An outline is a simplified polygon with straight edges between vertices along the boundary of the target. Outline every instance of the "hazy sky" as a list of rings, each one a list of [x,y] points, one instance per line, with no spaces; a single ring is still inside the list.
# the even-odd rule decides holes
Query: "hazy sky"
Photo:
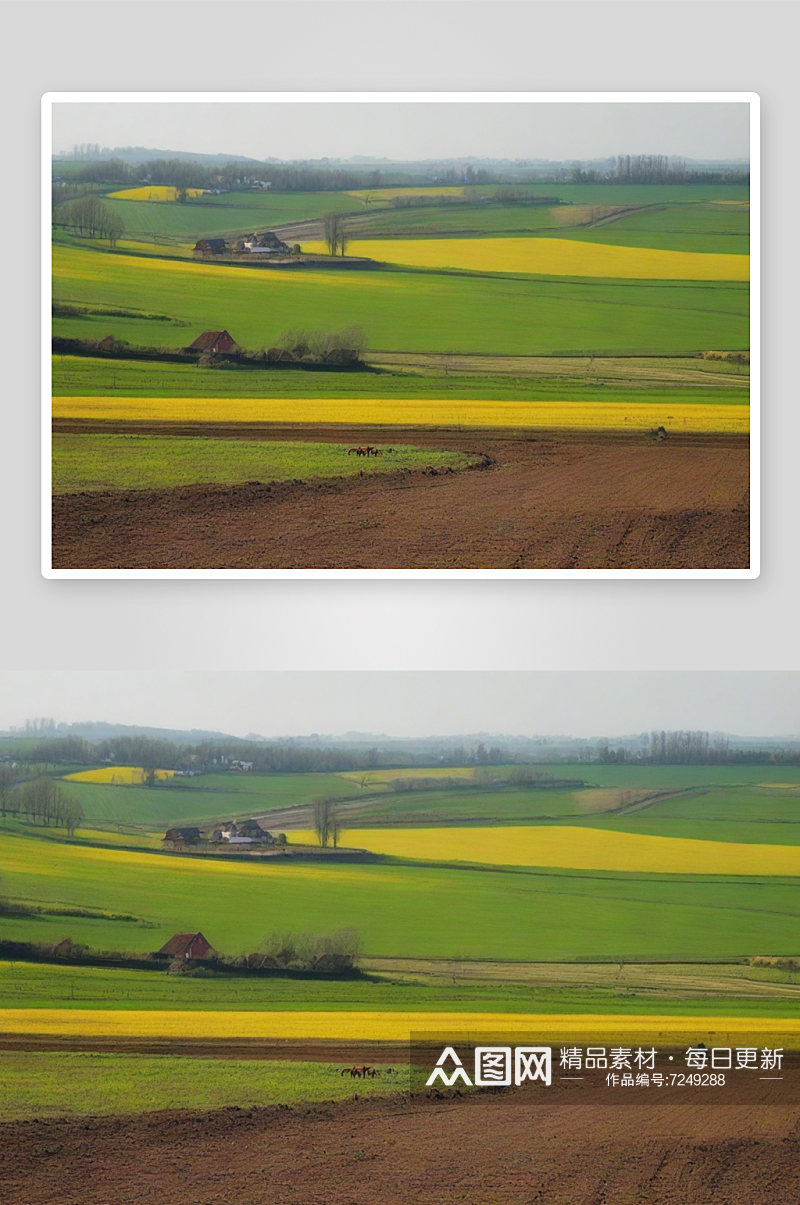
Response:
[[[266,736],[363,731],[400,737],[455,734],[481,731],[512,734],[619,735],[659,728],[696,728],[756,736],[800,734],[800,672],[212,672],[151,672],[100,671],[46,672],[0,671],[0,728],[22,725],[26,718],[45,716],[68,722],[94,720],[162,727],[211,729],[241,736],[253,731]]]
[[[285,159],[347,158],[357,155],[396,159],[487,157],[502,158],[586,159],[626,153],[645,153],[724,159],[749,157],[749,106],[738,103],[542,103],[371,103],[138,103],[58,103],[53,108],[53,150],[60,154],[77,144],[94,143],[107,147],[142,146],[160,149]]]

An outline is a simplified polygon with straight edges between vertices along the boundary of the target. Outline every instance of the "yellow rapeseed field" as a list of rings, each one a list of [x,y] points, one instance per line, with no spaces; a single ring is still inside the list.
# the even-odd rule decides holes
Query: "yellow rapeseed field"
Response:
[[[350,253],[383,262],[416,267],[577,277],[599,277],[623,279],[748,281],[750,265],[748,255],[690,252],[622,246],[556,238],[467,238],[358,240],[350,243]],[[323,243],[304,244],[304,250],[326,251]]]
[[[421,777],[425,778],[446,777],[454,777],[471,779],[474,774],[473,769],[468,767],[435,767],[431,768],[411,768],[396,770],[375,770],[363,772],[342,772],[339,777],[357,782],[366,777],[368,783],[381,785],[390,783],[395,779]]]
[[[39,1008],[31,1009],[0,1009],[0,1033],[71,1037],[236,1039],[241,1038],[334,1040],[339,1041],[408,1041],[411,1034],[444,1036],[465,1039],[504,1035],[536,1036],[540,1041],[558,1041],[566,1038],[606,1041],[621,1037],[678,1044],[703,1040],[709,1045],[750,1045],[759,1040],[774,1046],[795,1047],[800,1036],[800,1018],[594,1014],[535,1014],[468,1012],[315,1011],[216,1011],[67,1009]]]
[[[105,784],[138,785],[144,782],[145,772],[141,767],[117,766],[107,766],[100,768],[73,773],[65,776],[65,780],[88,783]],[[166,780],[174,775],[174,770],[156,770],[156,777],[161,780]]]
[[[625,401],[599,402],[567,401],[495,401],[446,399],[294,398],[189,398],[98,396],[57,396],[53,398],[53,418],[138,421],[214,422],[274,422],[464,427],[491,427],[565,429],[648,430],[663,426],[669,432],[747,432],[749,428],[749,406],[708,403],[691,404]]]
[[[752,844],[665,837],[580,827],[579,826],[514,826],[375,829],[355,829],[345,832],[341,844],[381,854],[430,861],[456,861],[502,865],[551,867],[590,870],[676,874],[766,876],[800,876],[800,846]],[[313,834],[294,832],[291,840],[313,840]]]
[[[125,200],[142,201],[177,201],[178,190],[172,186],[147,185],[140,187],[123,190],[108,194],[109,198]],[[202,195],[202,189],[190,188],[185,191],[189,197],[197,197]]]
[[[422,186],[409,188],[397,188],[367,189],[351,191],[348,195],[357,199],[366,201],[367,197],[373,200],[391,201],[395,198],[410,198],[422,196],[464,196],[464,187],[452,186]]]

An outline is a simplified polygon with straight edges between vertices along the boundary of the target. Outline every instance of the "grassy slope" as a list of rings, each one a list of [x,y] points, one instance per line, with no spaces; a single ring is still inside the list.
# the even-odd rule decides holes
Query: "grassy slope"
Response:
[[[628,789],[661,789],[768,783],[795,784],[800,790],[800,766],[716,765],[702,766],[608,765],[578,763],[559,763],[540,767],[558,777],[578,778],[598,787]]]
[[[636,832],[662,836],[691,837],[706,840],[800,845],[800,783],[795,792],[731,787],[711,788],[704,793],[667,800],[649,806],[644,810],[620,816],[590,817],[586,824],[615,831]]]
[[[284,194],[235,193],[217,197],[205,197],[184,203],[119,200],[104,198],[104,203],[123,219],[126,234],[157,235],[196,240],[205,236],[224,236],[256,230],[262,231],[276,225],[319,217],[328,212],[361,212],[364,207],[362,203],[344,193]]]
[[[344,477],[434,466],[462,469],[477,461],[463,453],[399,446],[389,455],[367,458],[350,456],[346,444],[291,442],[264,442],[247,440],[131,435],[55,435],[53,447],[53,488],[55,493],[73,493],[79,490],[157,489],[205,483],[233,484]]]
[[[209,235],[223,236],[320,217],[330,211],[357,214],[369,214],[379,210],[389,218],[414,219],[432,212],[427,206],[410,210],[395,210],[385,199],[367,206],[358,196],[345,193],[273,193],[238,192],[217,196],[206,196],[183,203],[103,199],[124,220],[126,231],[132,234],[193,238]],[[552,197],[577,205],[640,205],[696,203],[717,200],[749,200],[749,188],[717,185],[651,186],[547,184],[521,187],[520,191],[539,196]],[[489,215],[509,210],[527,223],[546,220],[547,208],[485,205],[480,208]],[[480,196],[493,194],[494,188],[468,188],[463,190],[464,198],[477,204]],[[443,206],[445,212],[457,218],[461,205]]]
[[[237,777],[228,774],[203,776],[153,788],[76,783],[61,783],[63,789],[80,802],[88,819],[116,823],[168,826],[172,823],[242,816],[306,802],[321,794],[355,794],[355,785],[333,774],[258,775]]]
[[[398,824],[421,824],[448,821],[479,821],[483,819],[503,823],[510,823],[549,818],[584,816],[591,805],[588,797],[582,800],[580,792],[519,790],[483,791],[472,789],[463,793],[455,791],[387,793],[386,797],[367,804],[358,822],[360,826],[369,827],[375,823]],[[349,821],[347,827],[355,827]]]
[[[576,230],[564,229],[563,237],[608,244],[702,252],[717,252],[749,255],[750,210],[726,205],[675,205],[669,207],[640,211],[598,226]]]
[[[0,934],[31,940],[56,941],[66,934],[93,946],[152,950],[176,931],[202,929],[213,943],[228,954],[252,948],[265,933],[277,928],[310,931],[353,925],[361,930],[367,953],[415,956],[465,956],[545,960],[579,958],[707,958],[796,952],[800,902],[796,880],[583,873],[472,870],[402,865],[256,865],[103,850],[41,842],[8,834],[3,837],[0,865],[9,897],[39,902],[91,906],[137,915],[155,926],[147,929],[134,923],[64,917],[3,918]]]
[[[720,201],[725,202],[750,202],[750,190],[748,185],[698,184],[678,185],[573,184],[569,183],[549,183],[521,186],[519,190],[540,197],[555,197],[566,203],[589,205],[609,205],[638,206]],[[488,191],[478,188],[467,191],[477,192]]]
[[[620,805],[620,799],[598,797],[595,792],[519,791],[424,792],[394,795],[368,804],[356,822],[348,820],[348,830],[382,824],[390,825],[493,822],[507,824],[559,822],[632,833],[746,843],[800,844],[800,796],[775,801],[774,795],[741,795],[731,788],[712,788],[708,794],[658,803],[620,815],[601,814]]]
[[[677,251],[749,254],[749,210],[730,206],[680,204],[641,212],[600,224],[586,224],[585,212],[575,215],[576,226],[571,223],[569,209],[555,211],[545,208],[518,206],[444,206],[439,208],[382,212],[359,228],[350,252],[358,252],[358,239],[389,237],[525,236],[536,235]]]
[[[579,766],[572,769],[575,777],[587,781],[593,789],[581,790],[511,788],[397,792],[386,789],[383,797],[364,800],[357,820],[348,820],[348,825],[454,823],[489,821],[501,823],[573,821],[626,831],[722,840],[794,843],[800,835],[800,796],[790,791],[736,785],[744,771],[757,773],[760,781],[767,781],[765,769],[720,767],[611,767]],[[334,774],[274,775],[244,775],[218,774],[174,781],[152,788],[72,783],[62,785],[80,800],[88,819],[114,823],[147,824],[202,817],[237,816],[245,811],[262,812],[306,802],[321,794],[360,795],[356,778]],[[702,791],[650,804],[644,809],[613,816],[601,814],[628,802],[619,792],[686,788],[698,785]],[[794,780],[800,793],[797,771],[774,767],[772,781]],[[389,786],[382,774],[368,779],[369,794]],[[397,771],[399,778],[414,774],[410,771]],[[745,835],[742,825],[752,829],[752,837]]]
[[[173,315],[188,325],[180,327],[135,318],[55,317],[55,334],[95,338],[109,332],[132,342],[182,347],[200,330],[226,327],[243,345],[253,348],[271,345],[283,330],[297,326],[335,329],[354,323],[363,325],[369,347],[399,350],[450,350],[518,354],[570,351],[687,352],[709,349],[749,347],[749,290],[745,285],[539,280],[407,271],[285,271],[163,260],[55,246],[54,294],[57,300],[87,305],[111,305]]]

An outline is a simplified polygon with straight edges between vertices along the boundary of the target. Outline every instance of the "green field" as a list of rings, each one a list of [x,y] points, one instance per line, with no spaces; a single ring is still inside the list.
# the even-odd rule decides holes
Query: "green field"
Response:
[[[320,795],[350,795],[359,790],[355,784],[334,774],[281,774],[261,775],[208,774],[195,779],[180,779],[151,788],[75,782],[62,782],[63,789],[80,803],[88,820],[116,824],[168,827],[176,823],[245,817],[253,814],[305,803]]]
[[[584,206],[558,208],[515,206],[446,205],[437,208],[399,209],[379,213],[358,228],[356,238],[445,236],[454,237],[533,235],[542,234],[603,243],[671,250],[749,254],[750,213],[747,207],[695,203],[660,204],[618,217],[592,216]],[[358,251],[357,240],[351,250]]]
[[[171,975],[164,972],[0,961],[0,1009],[31,1008],[208,1011],[446,1011],[451,1012],[634,1013],[719,1014],[721,999],[729,1015],[800,1015],[800,972],[741,963],[656,965],[640,964],[504,964],[475,966],[457,959],[434,963],[415,960],[370,971],[356,980],[301,979],[282,976],[259,978],[219,975],[203,978]]]
[[[628,789],[661,789],[758,784],[794,784],[800,790],[800,766],[763,765],[641,765],[589,764],[577,762],[573,763],[558,763],[540,767],[555,777],[578,778],[598,787]]]
[[[347,444],[290,442],[138,435],[55,435],[53,442],[53,490],[55,494],[91,490],[161,489],[207,483],[220,484],[260,483],[343,477],[432,467],[462,469],[478,463],[477,458],[461,453],[399,445],[383,455],[372,457],[350,456]]]
[[[540,223],[554,221],[547,206],[506,205],[481,202],[481,198],[494,196],[497,187],[466,187],[462,196],[442,204],[396,209],[388,200],[374,197],[369,204],[349,193],[277,193],[239,192],[195,198],[182,203],[102,199],[124,220],[126,233],[146,237],[165,237],[185,240],[214,235],[222,237],[320,217],[332,211],[368,218],[398,233],[406,224],[433,223],[432,229],[447,229],[448,222],[466,230],[459,222],[481,223],[476,228],[486,230],[540,229]],[[741,186],[709,185],[581,185],[555,184],[518,186],[518,193],[559,199],[565,206],[704,206],[716,201],[749,201],[749,188]],[[569,213],[560,220],[570,222]]]
[[[795,879],[516,870],[466,869],[410,863],[345,865],[227,862],[44,842],[6,832],[2,837],[0,867],[7,896],[27,903],[95,908],[134,915],[154,927],[99,918],[36,916],[0,918],[0,934],[51,943],[67,934],[96,948],[155,949],[174,932],[201,929],[220,950],[233,954],[253,948],[265,933],[278,929],[315,931],[354,926],[362,933],[366,953],[377,955],[532,959],[713,959],[759,954],[792,954],[797,948],[800,896]]]
[[[60,355],[52,357],[54,397],[164,397],[341,398],[344,403],[357,398],[399,399],[416,398],[501,401],[606,401],[617,398],[674,405],[708,404],[749,405],[749,389],[718,382],[720,361],[691,361],[709,382],[682,386],[649,379],[646,373],[605,383],[563,375],[563,361],[555,361],[551,376],[541,379],[506,374],[485,376],[397,371],[374,371],[323,373],[292,369],[273,370],[253,368],[219,371],[184,364],[115,360]],[[749,385],[749,369],[745,365],[744,386]]]
[[[54,1052],[4,1053],[0,1054],[0,1080],[4,1086],[0,1103],[0,1120],[71,1115],[133,1114],[166,1109],[212,1110],[233,1106],[247,1108],[352,1099],[354,1090],[353,1079],[341,1077],[339,1065],[281,1060],[236,1059]],[[397,1076],[358,1080],[358,1097],[386,1095],[402,1091],[408,1081],[403,1068]]]
[[[557,221],[552,209],[545,206],[515,206],[466,204],[462,202],[435,206],[421,206],[417,208],[384,208],[359,220],[352,252],[358,254],[357,238],[420,236],[499,235],[530,234],[564,228],[564,223]]]
[[[124,222],[126,235],[163,236],[187,241],[209,236],[225,237],[321,216],[329,212],[362,212],[364,205],[345,193],[281,194],[247,192],[197,198],[183,203],[122,200],[103,198],[103,203],[113,210]]]
[[[54,249],[54,298],[61,302],[170,314],[185,325],[157,324],[147,319],[90,315],[54,316],[55,335],[96,339],[109,333],[133,343],[181,348],[203,330],[226,328],[243,346],[253,349],[272,346],[284,330],[301,327],[331,330],[354,324],[362,325],[369,348],[406,351],[450,351],[504,354],[613,353],[672,354],[711,349],[746,349],[749,345],[749,287],[745,284],[581,281],[403,270],[357,271],[263,269],[136,256],[56,245]]]
[[[466,790],[391,791],[386,777],[366,777],[366,799],[356,778],[335,774],[210,774],[165,782],[153,788],[64,781],[63,788],[79,800],[89,821],[149,826],[207,819],[234,818],[308,803],[320,795],[355,796],[356,816],[348,821],[348,827],[396,824],[480,822],[514,823],[559,820],[665,835],[684,835],[716,840],[800,843],[800,830],[793,827],[800,819],[800,773],[792,767],[719,767],[601,766],[580,764],[540,767],[554,778],[586,782],[588,790],[538,789],[522,786],[490,790],[465,784]],[[688,792],[615,817],[601,814],[632,803],[620,792],[637,793],[668,790]],[[758,787],[769,782],[790,784],[790,789]],[[503,778],[511,770],[500,766],[492,772]],[[396,777],[408,776],[409,771],[397,770]]]
[[[702,184],[663,184],[641,185],[613,184],[579,184],[555,182],[544,184],[519,185],[519,191],[540,197],[556,197],[562,202],[571,204],[641,206],[668,204],[690,204],[700,202],[729,202],[750,203],[750,190],[748,185]],[[472,193],[495,191],[478,187],[467,190]]]

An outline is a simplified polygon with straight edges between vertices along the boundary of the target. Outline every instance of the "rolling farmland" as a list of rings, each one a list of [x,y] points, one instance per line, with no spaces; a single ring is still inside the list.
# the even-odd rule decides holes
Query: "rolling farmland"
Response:
[[[788,766],[623,766],[594,764],[540,767],[546,786],[510,782],[511,767],[497,767],[493,786],[461,768],[290,775],[217,773],[138,786],[136,767],[71,772],[61,784],[106,825],[105,833],[86,829],[72,842],[20,824],[0,828],[0,867],[11,910],[0,913],[0,939],[54,944],[67,935],[95,950],[153,951],[175,931],[201,929],[225,955],[247,952],[273,930],[304,932],[353,926],[362,934],[367,975],[356,979],[169,975],[148,970],[0,961],[0,1062],[10,1086],[4,1107],[7,1117],[72,1111],[66,1090],[86,1065],[85,1109],[97,1112],[103,1083],[112,1110],[338,1098],[332,1060],[349,1057],[341,1043],[406,1042],[411,1032],[504,1033],[522,1027],[558,1041],[567,1028],[576,1041],[640,1037],[641,1041],[794,1044],[800,1019],[797,953],[800,828],[800,771]],[[169,855],[147,847],[154,829],[186,818],[280,814],[293,841],[304,834],[311,801],[321,794],[340,797],[345,823],[343,846],[381,850],[390,860],[364,863]],[[248,1042],[269,1046],[262,1075],[248,1061]],[[189,1078],[175,1089],[176,1060],[184,1058]],[[235,1060],[218,1057],[233,1040],[242,1046]],[[171,1054],[155,1055],[148,1045],[168,1042]],[[200,1077],[203,1059],[213,1055],[214,1070]],[[394,789],[397,777],[419,786]],[[13,914],[15,902],[37,910]]]
[[[63,342],[53,362],[54,477],[53,564],[59,568],[182,569],[477,568],[739,569],[749,565],[749,192],[739,185],[638,186],[557,184],[516,188],[511,199],[492,185],[297,193],[249,190],[191,196],[182,203],[170,185],[110,190],[102,200],[126,226],[117,247],[58,231],[53,246],[53,334]],[[301,333],[361,329],[365,366],[325,371],[319,363],[170,363],[204,331],[225,328],[249,355],[258,355]],[[230,240],[267,227],[303,252],[273,263],[240,253],[194,258],[194,240],[213,236]],[[334,444],[402,447],[402,485],[380,457],[351,471]],[[336,213],[346,222],[346,255],[324,255],[323,216]],[[492,467],[490,473],[441,475],[477,460]],[[111,336],[113,355],[74,354],[76,340],[89,353]],[[647,452],[658,433],[663,474]]]
[[[412,793],[410,814],[402,815],[408,797],[390,791],[351,805],[362,813],[356,828],[346,823],[346,844],[377,849],[410,860],[377,865],[253,864],[47,842],[9,832],[4,837],[2,866],[9,896],[33,902],[109,909],[144,919],[165,936],[180,924],[213,929],[220,947],[240,949],[257,940],[271,916],[280,915],[286,927],[307,928],[322,914],[334,928],[354,924],[363,932],[367,953],[378,955],[532,958],[631,957],[732,957],[762,953],[790,953],[794,948],[796,861],[800,837],[790,841],[792,799],[785,789],[720,787],[670,800],[629,797],[628,791],[594,784],[583,792],[503,788],[494,796],[471,789]],[[138,800],[157,799],[167,825],[167,810],[220,816],[269,813],[259,781],[244,776],[232,793],[200,786],[151,788],[70,783],[88,801],[93,791],[106,810],[105,791],[121,797],[115,818],[148,825]],[[130,922],[89,917],[70,920],[70,929],[95,945],[150,949],[159,934]],[[698,823],[722,826],[719,840],[657,835],[649,822],[661,807],[688,810],[695,804]],[[354,785],[340,776],[300,776],[289,796],[276,777],[272,807],[303,805],[336,780],[352,797]],[[730,807],[764,829],[773,824],[783,829],[781,841],[748,842],[729,831]],[[0,926],[42,940],[64,927],[57,916],[0,920]],[[457,826],[485,814],[493,806],[510,809],[510,827]],[[453,858],[496,865],[492,871],[443,865]],[[670,770],[629,774],[650,779],[649,788]],[[429,825],[438,814],[440,827],[417,827],[420,806]],[[369,829],[371,810],[385,818],[380,829]],[[533,824],[521,829],[517,817],[528,807]],[[677,769],[678,782],[692,771]],[[612,780],[624,768],[610,767]],[[294,826],[302,828],[302,807]]]
[[[270,346],[284,329],[300,326],[333,329],[346,320],[364,327],[369,347],[383,350],[480,352],[485,354],[694,353],[710,348],[746,349],[749,345],[749,292],[745,282],[602,281],[507,279],[501,284],[492,277],[397,270],[363,272],[305,269],[301,273],[101,252],[56,245],[54,249],[54,297],[61,302],[163,313],[166,308],[175,321],[157,334],[160,346],[182,348],[196,332],[224,324],[246,348]],[[101,337],[109,331],[109,319],[55,315],[53,333],[70,337]],[[137,343],[152,342],[152,322],[120,316],[112,322],[115,336]]]

